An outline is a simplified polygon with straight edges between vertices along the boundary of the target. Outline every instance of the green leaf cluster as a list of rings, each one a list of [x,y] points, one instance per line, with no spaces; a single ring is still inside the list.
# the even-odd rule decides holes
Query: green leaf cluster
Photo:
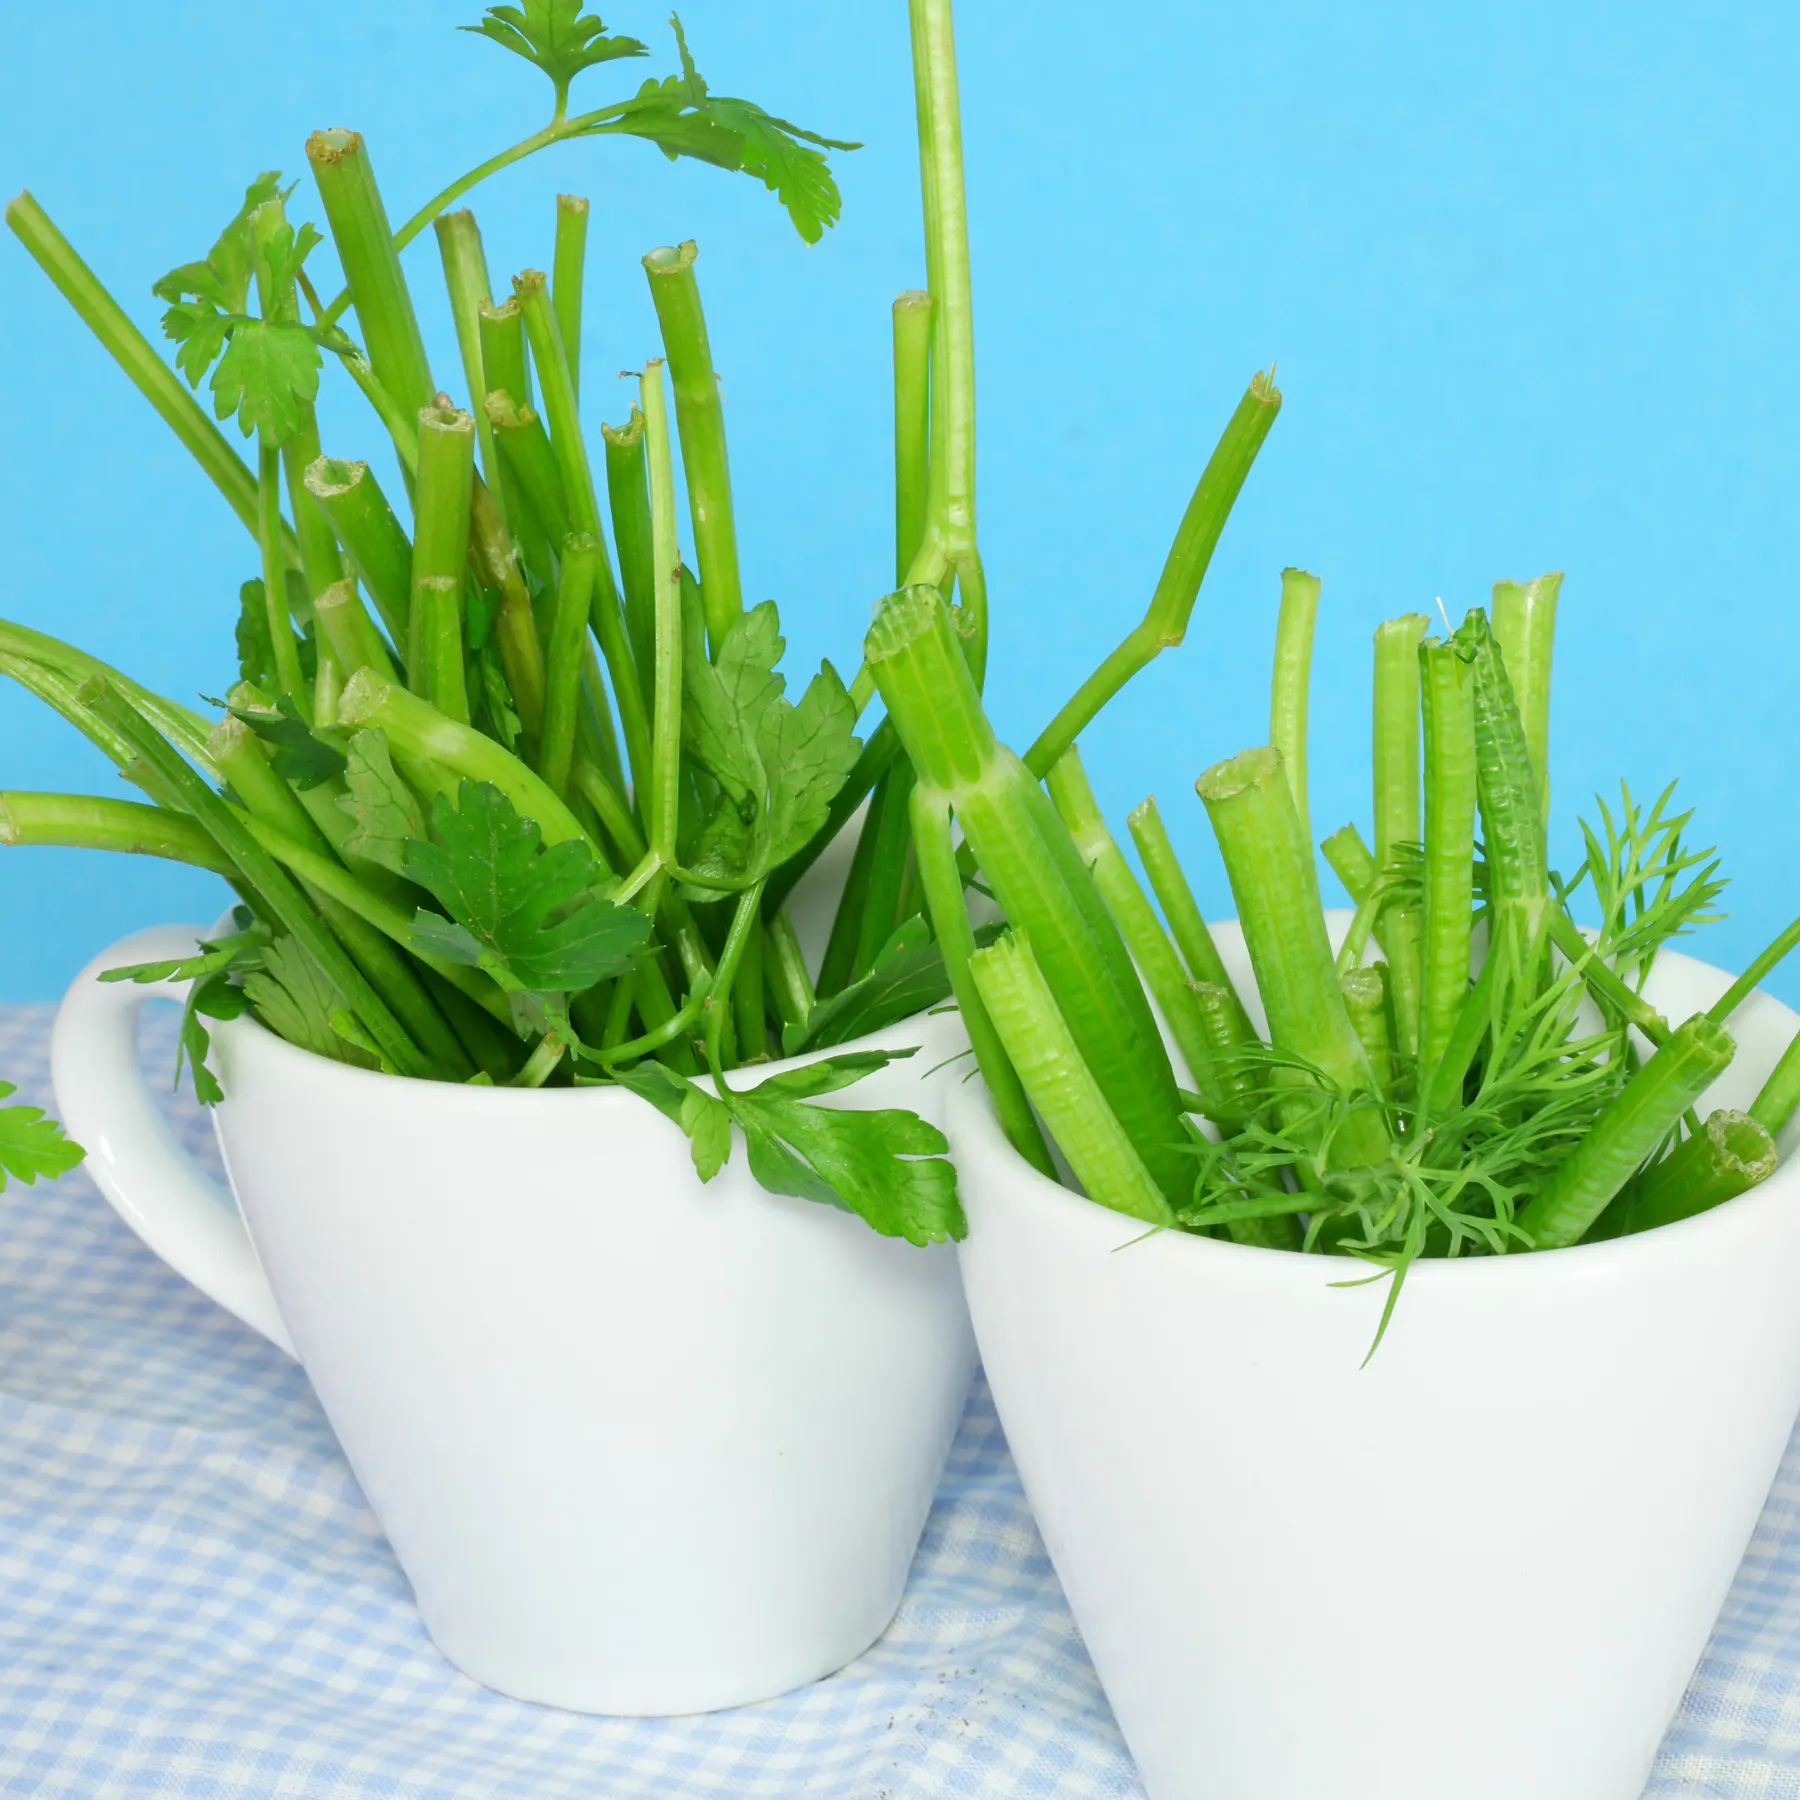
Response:
[[[33,1186],[39,1178],[54,1179],[78,1165],[84,1156],[83,1148],[67,1137],[59,1123],[34,1106],[21,1104],[0,1107],[0,1190],[4,1189],[8,1178]],[[0,1080],[0,1101],[16,1093],[15,1085]]]

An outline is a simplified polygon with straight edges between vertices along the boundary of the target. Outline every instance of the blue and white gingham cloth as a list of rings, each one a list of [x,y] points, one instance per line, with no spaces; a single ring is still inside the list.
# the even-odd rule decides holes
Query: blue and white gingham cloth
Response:
[[[768,1704],[671,1722],[589,1718],[506,1700],[459,1676],[429,1645],[400,1574],[299,1369],[156,1262],[80,1175],[0,1195],[0,1793],[86,1800],[141,1794],[200,1800],[708,1800],[920,1800],[940,1796],[1110,1800],[1142,1792],[1036,1533],[984,1387],[974,1393],[898,1619],[878,1646],[832,1679]],[[1792,1447],[1718,1629],[1660,1759],[1648,1796],[1800,1800],[1800,1447]],[[48,1007],[0,1009],[0,1071],[46,1107]],[[187,1101],[175,1107],[186,1140],[210,1153],[210,1130]],[[165,1019],[145,1032],[152,1065],[167,1070],[172,1043]]]

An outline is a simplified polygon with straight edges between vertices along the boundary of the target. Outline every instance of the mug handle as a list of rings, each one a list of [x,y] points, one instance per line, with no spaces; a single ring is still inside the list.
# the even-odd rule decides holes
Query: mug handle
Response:
[[[137,1017],[144,1003],[153,997],[185,1001],[188,982],[104,982],[98,977],[110,968],[191,957],[209,927],[165,924],[120,940],[89,963],[71,985],[56,1015],[51,1040],[52,1079],[66,1131],[87,1150],[86,1168],[110,1203],[145,1244],[177,1273],[292,1357],[296,1355],[235,1200],[182,1147],[152,1095],[137,1058]]]

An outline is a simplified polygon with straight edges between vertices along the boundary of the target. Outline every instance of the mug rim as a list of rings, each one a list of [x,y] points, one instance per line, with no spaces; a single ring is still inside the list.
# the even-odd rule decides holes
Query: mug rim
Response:
[[[968,1192],[989,1182],[1048,1203],[1040,1217],[1064,1222],[1064,1229],[1100,1233],[1111,1223],[1125,1227],[1128,1235],[1108,1248],[1172,1257],[1222,1259],[1225,1269],[1245,1277],[1300,1282],[1334,1266],[1367,1268],[1373,1281],[1385,1274],[1384,1266],[1355,1257],[1337,1258],[1210,1237],[1152,1224],[1115,1210],[1043,1174],[1018,1153],[1002,1131],[985,1083],[958,1084],[946,1097],[947,1131]],[[1586,1277],[1605,1274],[1612,1263],[1624,1272],[1653,1258],[1689,1253],[1701,1236],[1753,1230],[1763,1216],[1795,1201],[1800,1189],[1800,1156],[1782,1158],[1771,1175],[1751,1189],[1707,1211],[1639,1233],[1550,1249],[1498,1254],[1416,1258],[1406,1271],[1405,1286],[1517,1281],[1551,1277],[1553,1272]],[[1682,952],[1665,949],[1661,954],[1730,979],[1728,971]],[[1759,988],[1743,1004],[1759,999],[1782,1008],[1800,1034],[1800,1014]],[[977,1231],[978,1199],[970,1220],[971,1238]],[[987,1165],[979,1173],[962,1159],[967,1158]],[[1314,1284],[1317,1291],[1333,1292],[1335,1283]]]

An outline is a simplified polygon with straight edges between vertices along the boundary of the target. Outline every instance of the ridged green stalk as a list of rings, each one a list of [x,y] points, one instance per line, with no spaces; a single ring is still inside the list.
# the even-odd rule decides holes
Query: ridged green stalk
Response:
[[[499,465],[483,403],[492,384],[485,373],[481,311],[491,303],[490,281],[481,235],[472,211],[462,209],[439,214],[434,224],[472,414],[483,473],[500,506],[502,517],[507,517]]]
[[[1391,1097],[1394,1087],[1394,1066],[1386,965],[1378,963],[1346,970],[1339,978],[1350,1020],[1362,1048],[1374,1081],[1374,1092],[1382,1099]]]
[[[1634,1233],[1695,1216],[1748,1191],[1773,1173],[1779,1157],[1770,1130],[1747,1113],[1723,1109],[1712,1112],[1700,1132],[1685,1139],[1669,1156],[1648,1168],[1634,1188],[1603,1216],[1600,1229],[1614,1236]]]
[[[1154,798],[1148,796],[1128,817],[1128,825],[1154,893],[1193,981],[1212,985],[1229,995],[1246,1033],[1249,1024],[1231,980],[1176,855]]]
[[[325,636],[348,675],[366,666],[384,679],[398,679],[390,652],[363,604],[353,580],[341,580],[314,598],[315,615]]]
[[[949,805],[1008,920],[1025,933],[1077,1046],[1133,1146],[1171,1205],[1187,1204],[1194,1175],[1176,1083],[1150,1008],[1126,948],[1067,830],[1026,766],[995,740],[947,609],[932,587],[901,589],[882,603],[864,645],[866,660],[918,776],[916,806]],[[932,907],[940,935],[953,924]]]
[[[1478,786],[1472,672],[1461,648],[1428,638],[1420,646],[1425,771],[1420,1078],[1422,1090],[1448,1042],[1469,986],[1473,895],[1473,857]]]
[[[1063,1018],[1026,938],[1014,931],[973,954],[970,966],[984,1005],[1032,1103],[1047,1125],[1088,1197],[1121,1213],[1158,1225],[1173,1225],[1175,1212],[1112,1111]]]
[[[898,295],[892,306],[896,567],[895,580],[903,584],[924,537],[929,490],[929,368],[934,309],[929,291],[910,290]]]
[[[1308,706],[1314,628],[1321,587],[1320,578],[1291,566],[1282,572],[1271,694],[1270,744],[1280,755],[1293,795],[1303,838],[1310,844],[1312,837],[1308,799],[1307,764]]]
[[[1408,614],[1383,622],[1374,633],[1373,774],[1374,859],[1379,869],[1395,867],[1401,845],[1420,845],[1423,840],[1420,776],[1421,701],[1419,645],[1430,624],[1425,614]],[[1393,1021],[1399,1051],[1409,1059],[1418,1057],[1422,991],[1422,913],[1419,904],[1392,899],[1384,904],[1375,928],[1388,962]]]
[[[572,390],[579,394],[585,253],[589,216],[589,200],[572,194],[558,194],[552,275],[552,302],[567,360]]]
[[[654,684],[655,603],[650,504],[642,412],[635,406],[622,427],[602,426],[609,505],[618,557],[627,633],[645,692]]]
[[[156,856],[231,876],[237,870],[209,835],[193,819],[162,807],[117,799],[72,794],[0,790],[0,844],[11,846],[63,846]]]
[[[415,690],[466,723],[468,710],[462,675],[462,588],[469,560],[470,518],[475,441],[473,417],[460,409],[429,407],[420,412],[420,450],[416,483],[409,622],[405,654],[409,682]]]
[[[483,304],[477,311],[485,388],[481,400],[494,391],[505,391],[519,407],[526,407],[532,403],[532,388],[525,348],[525,336],[522,312],[516,299],[509,297],[502,301]]]
[[[1539,811],[1547,819],[1549,808],[1548,726],[1555,618],[1562,574],[1550,573],[1524,583],[1505,581],[1494,583],[1492,598],[1492,628],[1502,653],[1523,724],[1528,750],[1539,781]]]
[[[582,650],[586,640],[590,597],[600,545],[590,536],[571,536],[563,540],[548,648],[545,714],[538,759],[539,772],[551,788],[566,799],[575,741],[577,710],[581,690]]]
[[[1517,1222],[1540,1250],[1574,1245],[1583,1237],[1628,1180],[1656,1151],[1681,1119],[1732,1060],[1734,1042],[1724,1028],[1699,1013],[1679,1027],[1602,1110],[1586,1135],[1519,1215]]]

